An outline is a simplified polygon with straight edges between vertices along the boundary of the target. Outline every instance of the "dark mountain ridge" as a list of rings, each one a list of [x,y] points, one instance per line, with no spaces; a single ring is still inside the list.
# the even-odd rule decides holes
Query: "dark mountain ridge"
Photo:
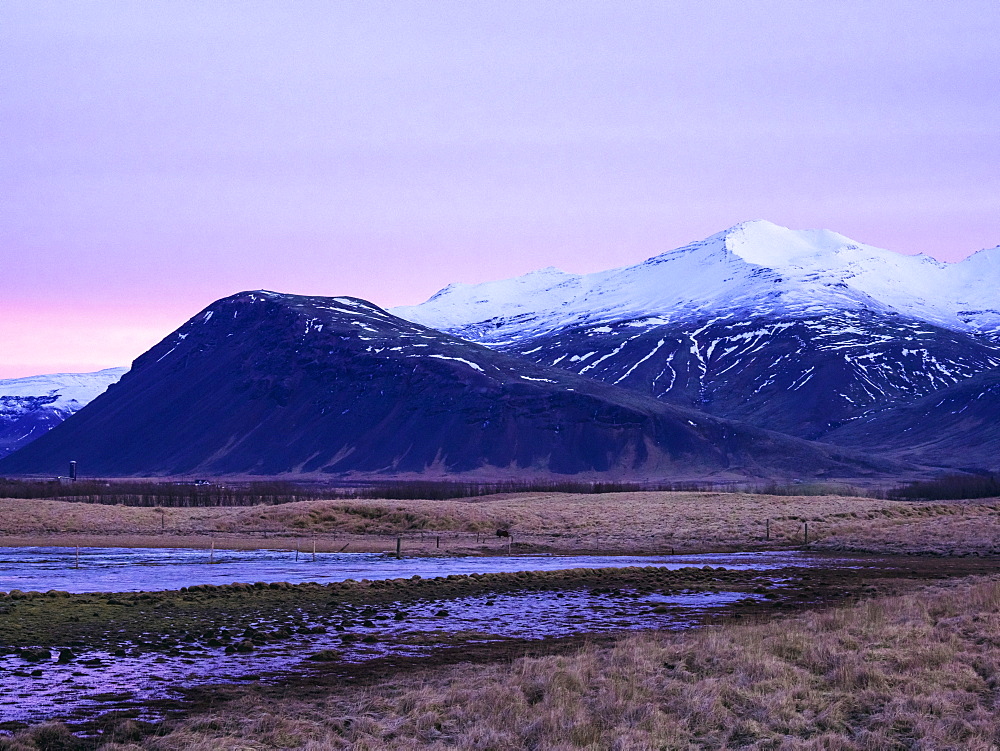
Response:
[[[78,461],[82,472],[91,476],[433,474],[469,473],[610,473],[684,479],[722,473],[734,477],[855,477],[899,469],[887,463],[713,417],[555,368],[548,368],[400,319],[369,303],[353,298],[306,297],[257,291],[241,293],[214,303],[135,361],[122,380],[55,429],[0,462],[3,474],[63,474],[69,460]]]

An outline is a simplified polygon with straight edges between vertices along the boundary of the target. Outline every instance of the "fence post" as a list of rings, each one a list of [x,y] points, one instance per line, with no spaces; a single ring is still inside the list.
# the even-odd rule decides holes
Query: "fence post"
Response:
[[[768,542],[770,539],[770,521],[768,518],[766,521],[766,536],[765,538]]]
[[[401,558],[401,536],[398,536],[396,542],[396,558],[399,559]]]
[[[808,522],[804,522],[804,545],[808,545],[809,540],[808,531]]]

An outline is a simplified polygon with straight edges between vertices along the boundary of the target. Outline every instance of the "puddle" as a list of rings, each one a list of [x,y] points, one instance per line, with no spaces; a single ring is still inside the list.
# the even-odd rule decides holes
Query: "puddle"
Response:
[[[745,553],[651,556],[570,556],[422,557],[397,559],[384,554],[345,553],[297,554],[284,550],[260,550],[252,551],[176,549],[80,548],[78,568],[76,549],[61,547],[0,547],[0,591],[20,590],[24,591],[115,592],[175,590],[185,586],[242,582],[333,582],[346,580],[408,578],[414,575],[429,578],[458,574],[556,570],[580,568],[609,568],[635,566],[659,566],[678,569],[687,566],[722,566],[735,570],[747,569],[764,570],[787,566],[808,567],[831,564],[831,557],[795,551],[772,551]]]

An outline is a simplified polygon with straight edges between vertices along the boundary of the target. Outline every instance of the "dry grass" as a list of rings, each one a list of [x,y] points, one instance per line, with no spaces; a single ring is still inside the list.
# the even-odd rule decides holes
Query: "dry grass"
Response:
[[[990,503],[968,502],[902,504],[898,507],[873,519],[845,518],[828,527],[818,526],[819,541],[817,546],[823,549],[891,554],[919,554],[949,556],[978,555],[1000,555],[1000,505],[994,501]]]
[[[431,669],[368,688],[289,690],[282,698],[247,690],[240,699],[178,725],[165,737],[140,739],[134,728],[125,728],[119,738],[135,735],[134,745],[108,743],[106,749],[329,749],[685,749],[708,748],[805,749],[1000,749],[1000,581],[981,579],[928,588],[917,593],[767,623],[718,627],[683,634],[651,633],[623,638],[614,648],[592,647],[573,655]],[[988,502],[912,503],[859,498],[653,492],[600,495],[526,493],[461,501],[319,501],[251,508],[167,509],[163,511],[169,541],[207,540],[198,530],[223,530],[235,536],[274,529],[287,537],[318,534],[325,540],[373,540],[382,535],[446,532],[446,546],[472,549],[470,535],[508,525],[518,537],[569,550],[598,547],[603,550],[718,549],[764,545],[764,521],[771,519],[771,544],[797,544],[806,521],[815,545],[825,549],[956,555],[1000,553],[1000,505]],[[0,504],[0,544],[29,535],[51,542],[77,535],[163,542],[160,510],[9,500]],[[56,748],[66,729],[49,725],[0,742],[0,747]],[[55,740],[35,744],[38,732]]]
[[[342,688],[303,697],[264,698],[252,692],[216,711],[184,721],[164,737],[145,739],[142,746],[160,751],[223,749],[554,749],[872,749],[997,749],[1000,745],[1000,581],[979,578],[903,596],[879,598],[859,605],[760,624],[727,626],[688,633],[649,633],[625,638],[612,648],[589,647],[574,655],[514,660],[512,664],[439,668],[370,688]]]
[[[496,528],[510,528],[519,542],[562,551],[643,552],[737,549],[802,543],[805,522],[809,524],[810,542],[822,549],[893,553],[968,554],[1000,554],[1000,506],[995,502],[921,503],[835,496],[768,496],[737,493],[631,492],[607,494],[522,493],[463,500],[423,500],[309,501],[275,506],[159,509],[82,504],[40,500],[0,500],[0,544],[98,544],[208,546],[214,531],[216,544],[237,547],[291,546],[297,538],[317,536],[319,550],[341,549],[347,543],[350,550],[385,549],[395,535],[405,535],[408,552],[431,551],[440,532],[445,551],[474,552]],[[765,540],[765,521],[770,520],[770,540]]]

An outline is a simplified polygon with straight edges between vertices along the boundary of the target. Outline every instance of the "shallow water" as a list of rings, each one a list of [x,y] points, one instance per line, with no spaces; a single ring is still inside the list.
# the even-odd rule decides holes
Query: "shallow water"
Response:
[[[459,574],[641,566],[661,566],[671,568],[712,565],[729,568],[762,570],[791,566],[830,565],[831,558],[795,551],[770,551],[747,553],[652,556],[562,556],[433,557],[401,558],[373,553],[320,553],[315,556],[281,550],[234,551],[161,548],[140,549],[122,548],[80,548],[78,568],[75,548],[59,547],[0,548],[0,591],[20,590],[24,591],[115,592],[173,590],[186,586],[243,582],[333,582],[346,580],[407,578],[416,575],[426,578]]]
[[[426,655],[447,636],[459,633],[470,642],[485,642],[508,638],[540,638],[652,628],[673,630],[691,627],[699,613],[743,600],[759,599],[757,595],[736,592],[690,591],[673,594],[641,594],[627,588],[603,595],[583,590],[486,595],[406,605],[402,610],[383,606],[366,627],[359,615],[343,633],[334,630],[345,621],[341,615],[309,620],[306,625],[328,627],[328,633],[301,635],[261,646],[249,654],[225,654],[224,649],[196,643],[183,645],[174,656],[151,652],[116,658],[103,651],[81,654],[71,664],[58,664],[58,649],[46,663],[28,663],[13,655],[0,658],[0,722],[31,722],[54,718],[70,719],[91,716],[110,709],[139,707],[143,718],[156,719],[142,702],[178,696],[177,687],[256,680],[269,681],[315,668],[317,663],[307,658],[322,650],[334,650],[342,661],[359,662],[388,655]],[[395,620],[395,613],[402,613],[406,620]],[[344,633],[357,640],[344,642]]]
[[[249,680],[271,681],[314,669],[317,663],[307,658],[323,650],[333,650],[338,661],[359,662],[388,655],[425,655],[457,635],[466,642],[489,642],[508,638],[535,639],[642,629],[682,629],[692,627],[706,611],[759,597],[748,593],[686,590],[661,595],[625,588],[598,592],[582,589],[491,594],[380,607],[377,614],[362,615],[362,606],[343,605],[321,617],[291,611],[282,622],[255,623],[262,632],[271,632],[283,625],[326,628],[326,633],[302,634],[268,642],[248,654],[226,654],[224,647],[211,647],[200,638],[167,651],[145,651],[150,645],[126,644],[126,657],[95,651],[80,653],[68,664],[58,663],[59,649],[53,649],[48,660],[32,664],[12,654],[0,658],[0,722],[89,717],[114,708],[139,708],[141,717],[156,719],[144,702],[179,696],[184,687]],[[861,562],[795,551],[661,556],[550,556],[397,558],[376,554],[319,554],[315,558],[282,551],[215,551],[213,564],[208,550],[81,548],[79,569],[75,567],[75,548],[0,548],[0,589],[106,592],[174,590],[183,586],[255,581],[322,582],[419,576],[427,578],[456,574],[644,566],[681,567],[707,566],[768,571],[785,567],[854,566]],[[782,586],[783,578],[776,570],[771,586]]]

